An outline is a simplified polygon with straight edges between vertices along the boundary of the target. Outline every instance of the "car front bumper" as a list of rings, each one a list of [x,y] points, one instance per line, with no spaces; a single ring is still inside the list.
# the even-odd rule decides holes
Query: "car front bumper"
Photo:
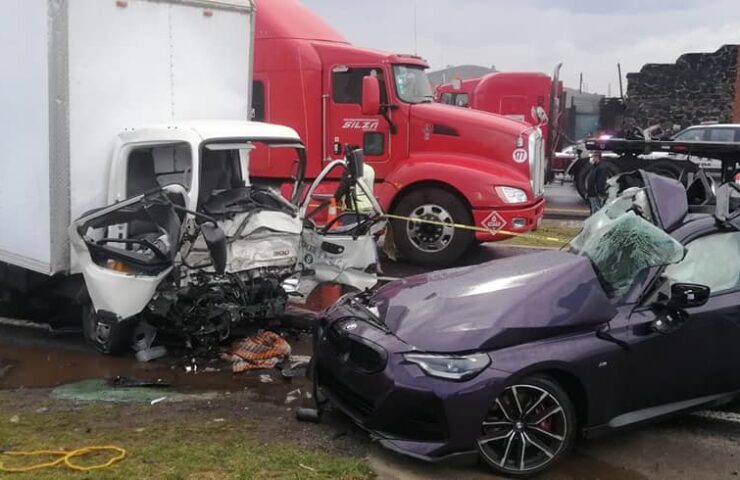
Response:
[[[319,328],[316,340],[314,378],[321,393],[333,404],[374,437],[385,447],[400,453],[423,460],[434,461],[475,452],[477,439],[481,433],[481,424],[494,400],[502,390],[508,374],[489,367],[473,379],[462,382],[455,382],[427,376],[418,366],[404,361],[402,353],[412,351],[410,347],[396,337],[362,321],[353,321],[352,331],[341,331],[343,321]],[[330,330],[340,331],[339,336]]]

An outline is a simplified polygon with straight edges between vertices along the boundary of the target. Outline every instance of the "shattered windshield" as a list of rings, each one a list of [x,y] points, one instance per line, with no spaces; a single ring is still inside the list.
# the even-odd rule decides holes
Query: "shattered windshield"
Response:
[[[405,102],[414,104],[427,102],[428,103],[433,101],[434,95],[428,78],[423,68],[421,67],[401,65],[395,65],[393,68],[394,79],[397,93],[400,99]]]
[[[640,274],[650,268],[679,262],[684,257],[685,249],[682,245],[659,228],[640,216],[635,206],[639,202],[642,191],[633,197],[623,196],[611,202],[587,220],[581,233],[570,242],[571,252],[586,256],[590,259],[607,293],[612,296],[625,293]]]

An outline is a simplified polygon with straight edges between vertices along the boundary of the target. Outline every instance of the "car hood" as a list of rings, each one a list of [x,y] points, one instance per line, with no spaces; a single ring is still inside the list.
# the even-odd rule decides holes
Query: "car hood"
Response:
[[[495,349],[533,341],[603,324],[611,319],[616,312],[601,286],[588,258],[565,252],[547,251],[489,262],[485,264],[430,273],[411,277],[391,283],[381,288],[371,300],[377,308],[383,322],[396,336],[413,347],[430,352],[458,352]]]

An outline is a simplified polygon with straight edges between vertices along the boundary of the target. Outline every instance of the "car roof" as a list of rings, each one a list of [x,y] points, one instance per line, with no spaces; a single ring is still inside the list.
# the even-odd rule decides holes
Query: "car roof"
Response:
[[[706,124],[704,125],[696,125],[688,127],[683,131],[694,129],[705,128],[740,128],[740,124]]]

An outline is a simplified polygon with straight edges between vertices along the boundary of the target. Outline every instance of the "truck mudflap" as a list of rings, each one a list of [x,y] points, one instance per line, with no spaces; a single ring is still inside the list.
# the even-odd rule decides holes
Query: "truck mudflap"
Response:
[[[473,210],[474,225],[487,231],[476,231],[475,235],[478,242],[488,242],[502,240],[510,238],[512,233],[525,233],[534,230],[538,228],[543,217],[545,208],[545,200],[542,199],[531,205],[519,208],[485,209],[477,209]]]

